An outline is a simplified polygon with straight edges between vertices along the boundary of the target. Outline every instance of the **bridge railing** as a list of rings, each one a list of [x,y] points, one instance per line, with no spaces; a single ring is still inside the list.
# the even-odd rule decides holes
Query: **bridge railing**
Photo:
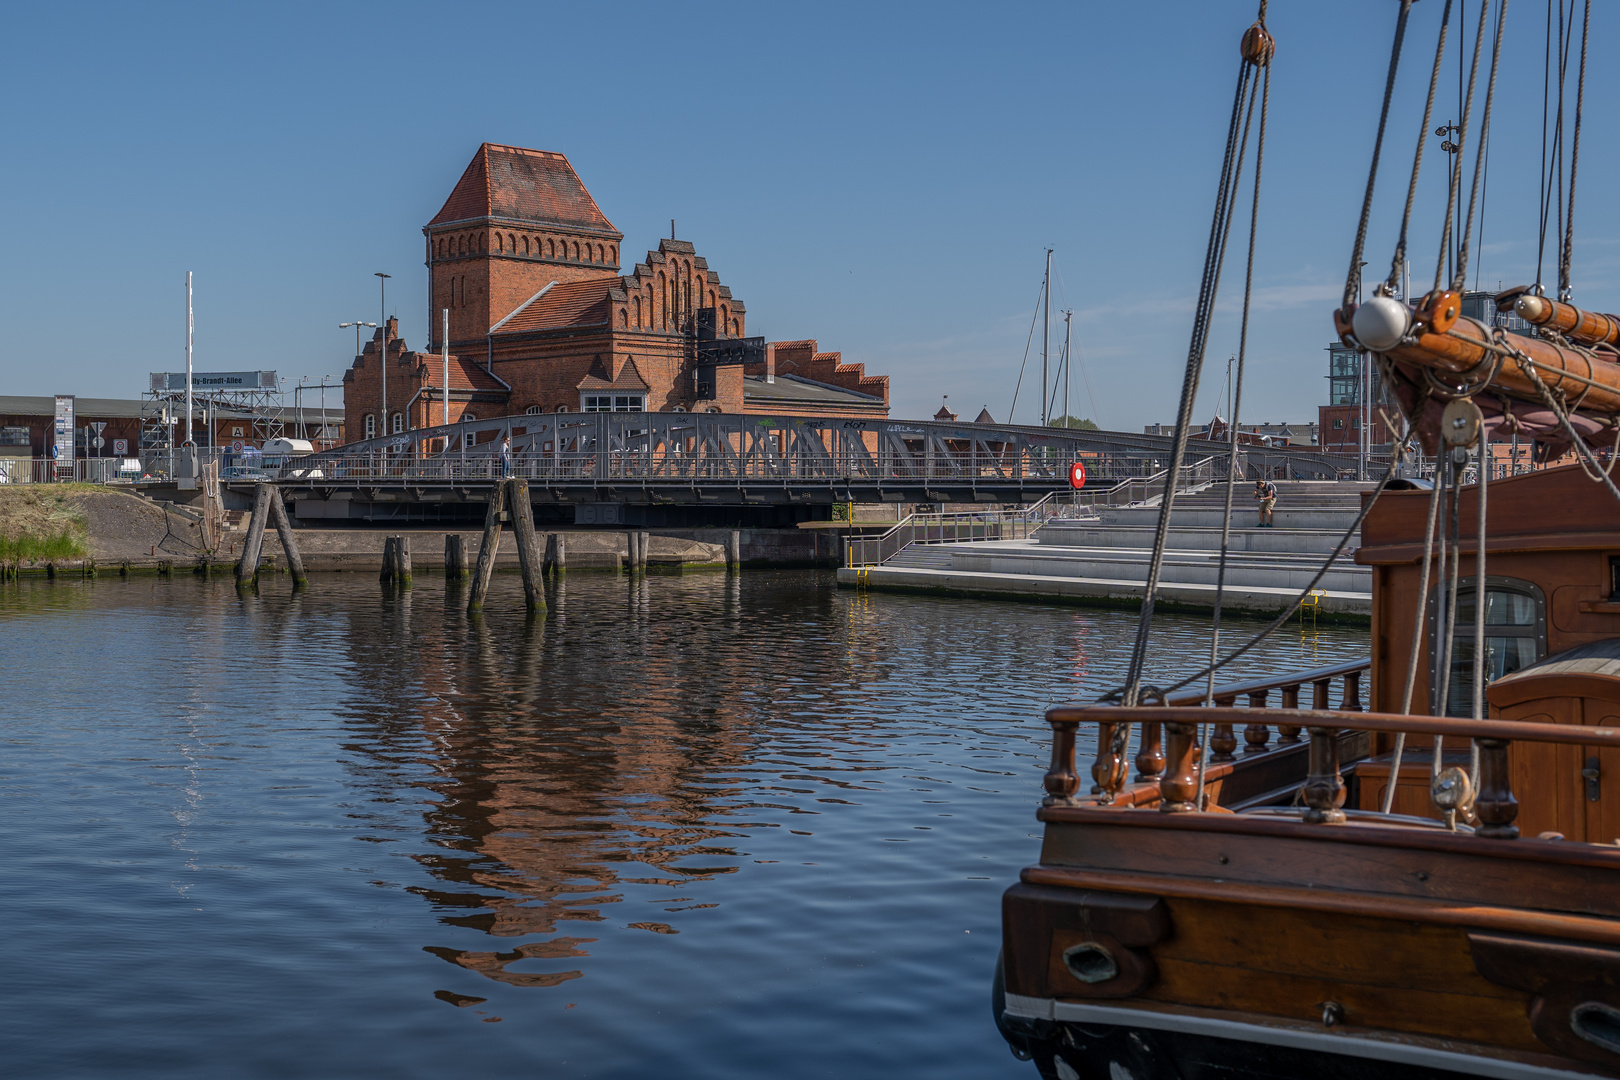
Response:
[[[1053,518],[1081,518],[1093,516],[1097,509],[1151,501],[1162,492],[1168,469],[1150,476],[1133,477],[1108,487],[1052,492],[1029,506],[1010,510],[913,513],[880,536],[852,538],[846,545],[846,567],[879,566],[912,544],[929,544],[986,540],[1025,539]],[[1202,488],[1225,473],[1225,456],[1212,456],[1181,467],[1177,493]]]

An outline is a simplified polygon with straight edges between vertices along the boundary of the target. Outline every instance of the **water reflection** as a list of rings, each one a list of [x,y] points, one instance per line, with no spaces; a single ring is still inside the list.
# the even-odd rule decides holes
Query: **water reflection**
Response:
[[[359,575],[327,576],[295,595],[278,578],[245,597],[220,580],[62,582],[0,587],[0,650],[15,707],[0,790],[13,812],[0,851],[14,871],[0,886],[11,934],[0,940],[0,965],[30,974],[30,999],[0,1022],[19,1076],[56,1073],[62,1044],[94,1074],[144,1054],[163,1077],[213,1077],[224,1059],[241,1075],[508,1075],[745,1077],[838,1075],[1027,1076],[990,1026],[983,993],[995,955],[999,894],[1038,849],[1033,815],[1048,751],[1043,708],[1100,692],[1123,674],[1135,617],[1125,612],[838,592],[823,573],[573,574],[548,585],[545,616],[528,617],[515,575],[496,577],[483,618],[464,616],[466,586],[423,574],[405,591]],[[1366,653],[1366,631],[1324,627],[1307,637],[1290,627],[1233,678],[1306,667]],[[1161,684],[1192,668],[1208,650],[1204,621],[1169,617],[1155,637]]]

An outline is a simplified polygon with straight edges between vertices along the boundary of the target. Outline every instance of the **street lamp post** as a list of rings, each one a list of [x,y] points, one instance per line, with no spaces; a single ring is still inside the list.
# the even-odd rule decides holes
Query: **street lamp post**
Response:
[[[369,327],[375,327],[379,324],[356,320],[358,321],[340,323],[338,327],[343,328],[353,327],[356,331],[356,345],[355,354],[357,358],[361,355],[361,338],[362,328]],[[324,396],[324,383],[325,379],[323,375],[322,400],[322,411],[323,433],[325,421]]]
[[[378,276],[381,293],[381,307],[379,324],[382,328],[380,339],[379,358],[381,365],[381,399],[383,432],[391,434],[391,426],[388,414],[387,395],[386,352],[387,345],[386,316],[386,282],[391,275],[377,271],[374,276]]]

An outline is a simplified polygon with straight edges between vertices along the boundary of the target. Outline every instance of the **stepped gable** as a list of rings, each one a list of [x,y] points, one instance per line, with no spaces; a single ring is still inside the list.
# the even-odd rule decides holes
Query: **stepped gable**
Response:
[[[821,353],[816,351],[817,341],[811,340],[774,343],[776,373],[791,374],[882,399],[887,404],[889,397],[889,378],[885,376],[866,376],[863,363],[843,364],[840,352]]]
[[[483,142],[438,214],[429,223],[428,228],[483,219],[565,227],[622,237],[599,208],[564,154]]]
[[[722,337],[746,337],[746,306],[708,265],[706,258],[696,253],[691,241],[664,238],[660,240],[658,249],[648,252],[644,261],[636,264],[631,273],[617,279],[625,301],[640,296],[643,313],[639,324],[628,312],[623,326],[655,330],[679,328],[672,324],[665,325],[665,301],[659,275],[664,274],[664,281],[679,288],[689,278],[697,286],[689,307],[715,307],[718,318],[728,324],[718,328]],[[687,309],[686,297],[681,296],[678,311]],[[673,296],[668,306],[676,308]]]

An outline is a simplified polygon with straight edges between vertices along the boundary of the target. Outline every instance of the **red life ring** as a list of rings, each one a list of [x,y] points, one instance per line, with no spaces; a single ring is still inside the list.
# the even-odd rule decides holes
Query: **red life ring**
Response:
[[[1086,480],[1086,472],[1083,463],[1077,461],[1072,464],[1069,473],[1069,481],[1072,488],[1079,489],[1084,487]]]

